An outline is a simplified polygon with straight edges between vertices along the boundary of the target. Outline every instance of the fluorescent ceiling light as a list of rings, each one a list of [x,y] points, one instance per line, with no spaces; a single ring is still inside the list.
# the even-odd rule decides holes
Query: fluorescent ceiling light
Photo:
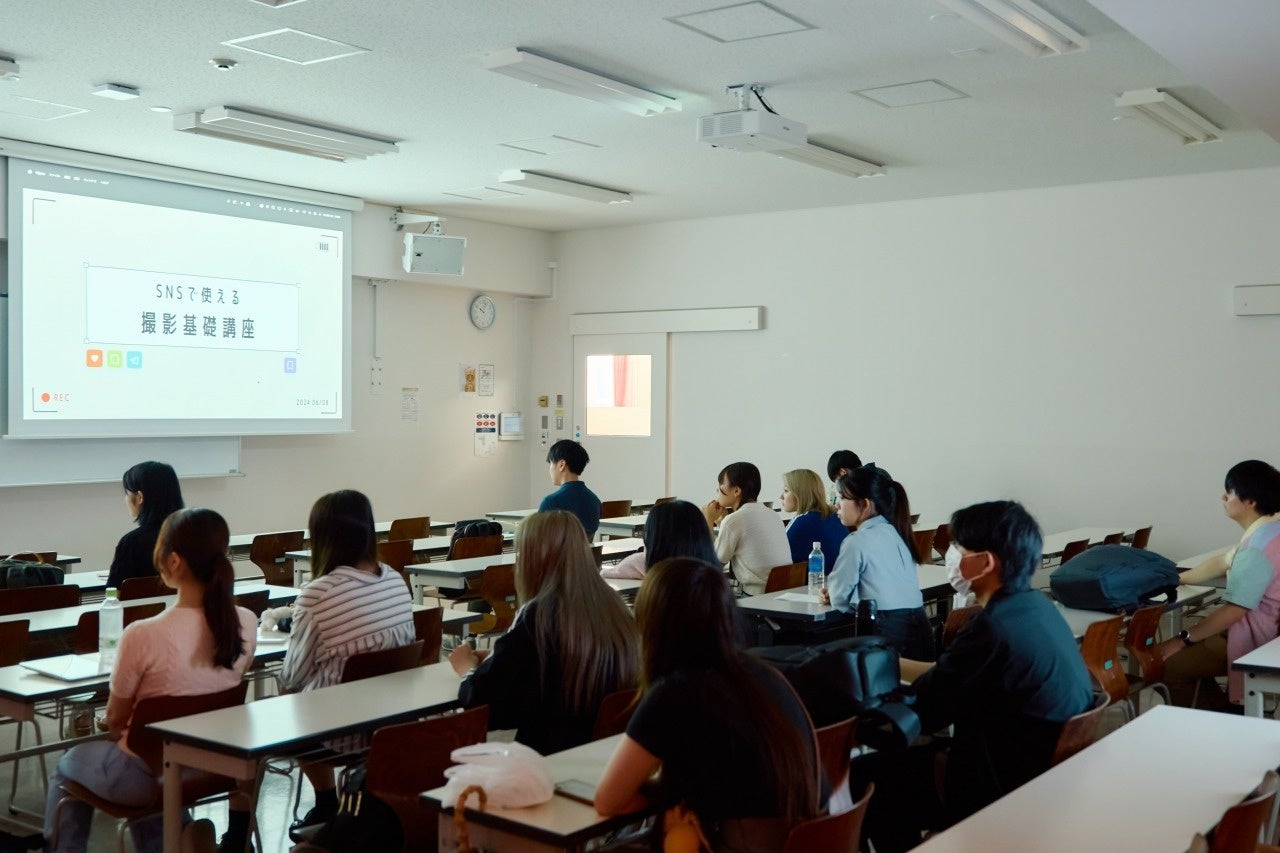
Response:
[[[136,88],[114,83],[104,83],[97,86],[92,89],[92,94],[109,99],[122,101],[135,99],[139,97],[140,91]]]
[[[485,68],[542,87],[602,103],[642,116],[682,110],[678,100],[517,48],[512,48],[491,53],[486,57]]]
[[[777,156],[854,178],[884,174],[885,170],[883,165],[858,158],[808,141],[803,147],[776,150],[767,152]]]
[[[519,170],[504,172],[499,182],[516,187],[520,187],[602,203],[629,203],[633,196],[629,193],[534,172]]]
[[[1184,144],[1211,142],[1220,139],[1221,129],[1208,119],[1171,95],[1158,89],[1151,88],[1124,92],[1115,101],[1115,105],[1123,114],[1140,119],[1153,126],[1175,136]]]
[[[364,159],[369,156],[398,152],[397,141],[360,135],[323,126],[304,123],[276,116],[230,107],[215,107],[204,111],[174,116],[174,126],[176,130],[263,146],[341,162],[350,159]]]
[[[1086,38],[1032,0],[937,0],[940,4],[1030,56],[1039,57],[1064,54],[1086,50],[1088,45]]]

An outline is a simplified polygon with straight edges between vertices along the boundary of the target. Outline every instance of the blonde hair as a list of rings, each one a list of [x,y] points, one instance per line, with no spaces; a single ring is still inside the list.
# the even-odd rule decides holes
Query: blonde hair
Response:
[[[794,469],[783,474],[783,481],[796,500],[796,511],[798,515],[815,510],[824,519],[832,513],[832,508],[827,502],[822,480],[816,472],[806,469]]]
[[[521,607],[537,601],[533,629],[544,686],[547,662],[554,660],[562,667],[566,710],[575,713],[598,706],[606,694],[637,685],[639,670],[639,638],[636,624],[617,593],[601,578],[581,522],[571,513],[559,510],[535,513],[524,520],[517,531],[515,585]]]

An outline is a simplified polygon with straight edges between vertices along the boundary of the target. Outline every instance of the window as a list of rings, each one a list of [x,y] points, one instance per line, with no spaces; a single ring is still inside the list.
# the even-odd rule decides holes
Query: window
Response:
[[[589,355],[586,359],[586,434],[602,436],[651,436],[652,358],[649,354],[638,355]]]

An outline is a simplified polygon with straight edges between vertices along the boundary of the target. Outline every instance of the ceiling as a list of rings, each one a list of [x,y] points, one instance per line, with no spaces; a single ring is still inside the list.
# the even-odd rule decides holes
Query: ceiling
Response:
[[[1270,127],[1256,105],[1275,111],[1274,67],[1247,80],[1208,71],[1234,64],[1208,56],[1197,15],[1134,13],[1150,0],[1096,0],[1181,59],[1191,78],[1084,0],[1041,0],[1042,4],[1089,38],[1088,51],[1041,59],[1028,57],[930,0],[769,0],[810,29],[747,40],[720,43],[666,19],[733,4],[735,0],[307,0],[276,8],[251,0],[60,0],[56,3],[0,0],[0,52],[21,64],[21,80],[0,82],[0,136],[340,193],[419,210],[555,231],[716,215],[828,206],[1280,165],[1280,143],[1258,127]],[[765,154],[711,148],[694,140],[698,116],[737,108],[725,85],[759,81],[774,110],[808,125],[810,139],[886,165],[887,175],[855,180]],[[149,111],[159,104],[181,113],[227,104],[402,140],[399,153],[342,164],[173,131],[173,116]],[[643,118],[484,70],[485,54],[518,45],[680,99],[683,111]],[[1220,142],[1185,146],[1132,119],[1116,120],[1113,100],[1122,90],[1168,88],[1226,130]],[[537,170],[633,193],[632,204],[608,205],[535,193],[500,201],[467,201],[447,193],[493,185],[509,169]],[[344,58],[300,66],[222,43],[286,27],[368,49]],[[852,91],[934,78],[968,97],[888,109]],[[523,152],[501,144],[556,135],[599,146],[546,155]],[[14,96],[88,110],[62,118],[41,120],[13,115]],[[106,81],[139,88],[140,99],[117,102],[94,97],[90,89]],[[1273,31],[1280,14],[1271,0],[1221,0],[1249,8]],[[1214,49],[1234,49],[1235,32],[1213,31]],[[232,58],[238,67],[223,73],[209,63],[215,57]],[[1201,0],[1181,0],[1177,6],[1220,9]]]

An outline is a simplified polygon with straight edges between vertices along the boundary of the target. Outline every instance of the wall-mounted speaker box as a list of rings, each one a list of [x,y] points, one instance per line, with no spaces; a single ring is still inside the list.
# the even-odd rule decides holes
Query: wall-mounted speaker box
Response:
[[[1240,316],[1265,315],[1280,315],[1280,285],[1276,284],[1269,285],[1258,285],[1238,286],[1234,287],[1234,297],[1235,315]]]
[[[459,276],[463,275],[463,257],[467,238],[462,237],[424,234],[404,234],[404,254],[402,260],[404,270],[410,273]]]

